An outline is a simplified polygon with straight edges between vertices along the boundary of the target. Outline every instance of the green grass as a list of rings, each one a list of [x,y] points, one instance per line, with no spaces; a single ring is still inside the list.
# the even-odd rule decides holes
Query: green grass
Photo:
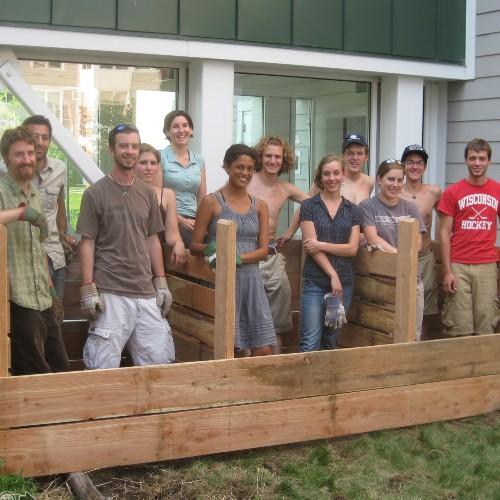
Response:
[[[10,474],[8,475],[0,475],[0,494],[3,492],[8,492],[21,495],[25,495],[27,493],[34,495],[36,495],[38,491],[37,484],[34,479],[26,479],[18,475]]]
[[[363,500],[367,499],[400,500],[500,500],[500,411],[489,415],[404,429],[376,432],[355,437],[293,445],[142,466],[126,467],[95,471],[92,476],[102,492],[120,499],[174,499],[227,500],[232,499]],[[66,489],[41,482],[39,499],[70,499]]]

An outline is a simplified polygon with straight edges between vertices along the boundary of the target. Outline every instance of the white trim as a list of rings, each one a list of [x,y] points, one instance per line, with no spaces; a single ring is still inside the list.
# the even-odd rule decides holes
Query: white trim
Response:
[[[369,145],[368,174],[375,179],[377,167],[379,162],[378,154],[379,120],[379,93],[380,81],[374,81],[371,85],[370,108],[370,130]]]
[[[475,43],[470,39],[471,25],[471,13],[475,15],[475,0],[467,0],[467,31],[468,35],[466,50],[467,57],[465,66],[441,63],[417,61],[395,58],[335,53],[324,51],[283,48],[236,43],[142,37],[130,35],[76,32],[76,31],[5,26],[0,28],[0,45],[7,45],[17,51],[17,47],[34,49],[41,52],[45,58],[47,49],[62,51],[67,54],[73,51],[83,51],[95,54],[112,54],[115,60],[120,53],[125,58],[134,58],[138,56],[148,59],[148,64],[154,64],[149,59],[179,58],[184,61],[199,59],[224,60],[239,63],[275,65],[279,67],[329,69],[353,72],[363,75],[380,75],[387,74],[417,76],[428,78],[465,80],[472,77],[474,73],[473,60],[470,53]]]

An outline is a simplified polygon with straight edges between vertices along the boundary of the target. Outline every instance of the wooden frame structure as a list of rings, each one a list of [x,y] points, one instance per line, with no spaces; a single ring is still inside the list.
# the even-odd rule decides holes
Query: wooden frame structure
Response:
[[[223,359],[192,363],[0,378],[0,472],[21,472],[28,477],[111,466],[142,463],[326,438],[476,415],[500,409],[500,334],[420,343],[410,342],[359,348],[241,359]],[[360,256],[379,274],[383,266],[394,266],[395,256],[381,254]],[[412,313],[408,308],[401,322],[411,336],[412,324],[405,315]],[[227,322],[220,337],[227,339]],[[235,317],[228,309],[225,321]],[[199,271],[209,279],[207,269]],[[193,259],[187,266],[197,266]]]

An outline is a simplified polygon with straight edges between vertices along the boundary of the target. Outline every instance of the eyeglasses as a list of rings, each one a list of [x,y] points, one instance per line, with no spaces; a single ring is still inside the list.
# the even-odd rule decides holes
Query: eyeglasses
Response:
[[[386,160],[382,163],[387,164],[396,164],[400,165],[400,161],[396,159],[391,158]]]
[[[413,167],[416,166],[420,167],[425,166],[425,162],[422,160],[415,161],[411,160],[407,160],[404,162],[405,166]]]

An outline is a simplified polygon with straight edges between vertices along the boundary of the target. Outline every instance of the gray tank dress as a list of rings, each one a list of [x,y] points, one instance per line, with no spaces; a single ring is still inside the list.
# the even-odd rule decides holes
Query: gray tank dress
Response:
[[[235,346],[239,349],[249,349],[276,344],[276,337],[271,314],[263,283],[260,275],[258,263],[243,264],[237,268],[236,277],[236,321]],[[222,207],[221,213],[210,222],[207,233],[207,242],[215,241],[217,220],[221,219],[234,220],[237,225],[236,245],[238,255],[254,251],[257,247],[257,239],[259,228],[259,224],[255,198],[251,196],[251,206],[248,212],[241,214],[232,211],[225,201],[221,191],[212,194]]]

